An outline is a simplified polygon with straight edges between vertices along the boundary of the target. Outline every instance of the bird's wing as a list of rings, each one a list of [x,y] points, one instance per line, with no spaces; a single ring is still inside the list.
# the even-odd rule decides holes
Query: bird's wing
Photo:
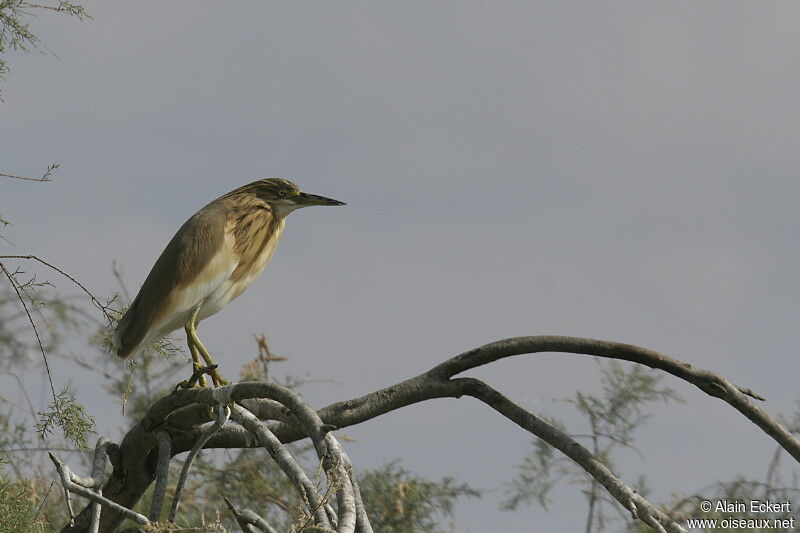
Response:
[[[226,280],[236,266],[231,237],[225,232],[226,218],[225,207],[217,202],[212,202],[189,218],[170,241],[154,265],[133,302],[121,320],[115,333],[114,340],[118,356],[127,357],[144,345],[148,345],[164,335],[184,325],[192,309]]]

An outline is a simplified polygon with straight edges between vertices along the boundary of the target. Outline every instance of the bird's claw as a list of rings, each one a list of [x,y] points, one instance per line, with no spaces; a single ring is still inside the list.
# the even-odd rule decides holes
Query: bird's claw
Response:
[[[182,389],[189,389],[197,387],[207,387],[205,376],[207,373],[212,379],[214,386],[224,385],[229,383],[217,372],[217,364],[208,366],[202,367],[195,367],[193,372],[190,378],[177,384],[174,390],[175,391]]]

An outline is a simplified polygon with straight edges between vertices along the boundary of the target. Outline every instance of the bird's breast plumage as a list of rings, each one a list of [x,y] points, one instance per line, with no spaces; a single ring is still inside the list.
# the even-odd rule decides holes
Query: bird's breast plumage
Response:
[[[246,212],[239,217],[235,212],[230,215],[225,229],[226,241],[233,242],[233,255],[235,267],[227,278],[205,298],[198,315],[201,320],[218,312],[250,286],[269,263],[284,229],[285,219],[274,215],[268,208]]]

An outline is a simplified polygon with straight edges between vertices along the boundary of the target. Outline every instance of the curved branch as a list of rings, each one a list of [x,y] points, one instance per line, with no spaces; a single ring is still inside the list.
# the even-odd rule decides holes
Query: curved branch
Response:
[[[725,401],[757,425],[800,463],[800,441],[776,420],[747,398],[764,399],[749,389],[734,385],[720,375],[710,371],[695,368],[690,364],[638,346],[616,342],[574,337],[552,336],[531,336],[513,338],[487,344],[454,357],[425,373],[405,381],[358,398],[333,404],[318,411],[323,420],[340,428],[359,423],[401,407],[436,397],[447,397],[446,393],[434,386],[460,373],[510,356],[546,352],[571,353],[581,355],[590,355],[632,362],[667,372],[694,385],[707,394]],[[277,434],[282,437],[294,439],[302,437],[285,423]]]
[[[436,398],[472,396],[488,404],[532,433],[559,449],[585,469],[633,514],[659,531],[681,531],[680,527],[625,485],[582,446],[551,426],[533,422],[541,420],[504,399],[498,392],[479,381],[465,378],[453,379],[459,373],[514,355],[554,352],[581,354],[630,361],[667,372],[696,386],[709,395],[724,400],[765,431],[800,462],[800,442],[781,425],[747,398],[762,399],[747,388],[735,386],[718,374],[693,367],[689,364],[637,346],[621,343],[582,338],[554,336],[532,336],[501,340],[464,352],[420,375],[361,397],[333,404],[319,410],[318,415],[325,424],[340,428],[357,424],[405,406]],[[178,391],[154,403],[141,421],[123,439],[116,460],[112,457],[114,471],[104,490],[110,499],[130,508],[135,504],[153,480],[156,461],[156,430],[167,431],[172,438],[172,455],[191,449],[203,433],[197,426],[210,420],[206,406],[215,404],[214,393],[220,389],[195,389]],[[260,398],[275,399],[275,391],[267,383],[245,382],[226,387],[225,394],[234,402],[248,401],[248,409],[281,421],[270,424],[270,429],[281,442],[290,442],[307,437],[297,413]],[[242,448],[259,446],[250,433],[236,426],[223,428],[207,442],[206,447]],[[120,515],[105,511],[101,518],[101,531],[111,531],[122,520]],[[64,532],[86,531],[85,509],[76,519],[75,528],[65,527]],[[278,402],[290,406],[283,397]]]
[[[621,480],[605,465],[589,451],[568,435],[547,422],[522,408],[482,381],[470,378],[457,378],[450,382],[467,394],[485,403],[510,420],[555,447],[574,461],[599,482],[623,507],[629,511],[634,519],[640,519],[658,531],[665,530],[671,532],[685,532],[685,530],[672,521],[668,516],[638,494]]]

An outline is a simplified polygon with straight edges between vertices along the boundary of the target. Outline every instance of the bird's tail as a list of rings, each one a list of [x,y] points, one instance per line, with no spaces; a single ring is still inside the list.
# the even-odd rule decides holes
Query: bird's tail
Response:
[[[124,358],[131,354],[125,353],[123,346],[122,338],[124,337],[125,326],[122,321],[125,317],[125,315],[117,326],[112,336],[111,340],[114,353],[118,356]]]
[[[111,340],[114,353],[121,358],[126,358],[133,354],[137,346],[130,342],[129,330],[134,319],[136,309],[138,306],[138,296],[124,314],[117,324]]]

